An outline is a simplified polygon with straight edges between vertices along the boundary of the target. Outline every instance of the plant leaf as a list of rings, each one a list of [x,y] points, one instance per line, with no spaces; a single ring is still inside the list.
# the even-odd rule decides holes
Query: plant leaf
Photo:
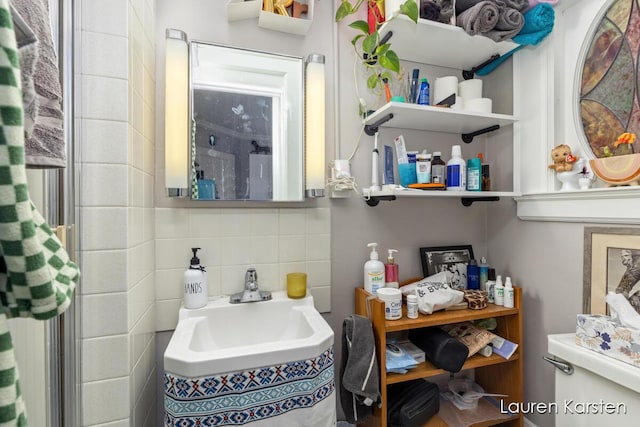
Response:
[[[367,87],[370,89],[372,89],[376,87],[378,83],[378,76],[377,74],[373,74],[369,76],[367,80]]]
[[[335,19],[336,22],[339,22],[347,16],[353,13],[352,5],[347,0],[343,0],[336,12]]]
[[[361,34],[360,34],[356,36],[351,40],[352,45],[354,45],[355,46],[357,42],[361,39],[365,37],[365,35]]]
[[[379,61],[381,66],[397,73],[399,72],[400,63],[397,55],[393,50],[388,50],[384,56],[380,56]]]
[[[378,40],[378,35],[377,31],[376,31],[365,38],[362,44],[362,48],[364,53],[372,54],[375,50],[377,48]]]
[[[376,55],[380,55],[381,56],[385,55],[390,48],[391,44],[387,43],[377,47],[376,51]]]
[[[367,22],[363,20],[358,20],[353,22],[348,26],[350,27],[360,31],[365,34],[369,34],[369,27]]]
[[[417,3],[413,0],[406,0],[405,3],[401,4],[400,7],[400,12],[405,15],[407,16],[413,21],[417,23],[417,20],[419,15]]]

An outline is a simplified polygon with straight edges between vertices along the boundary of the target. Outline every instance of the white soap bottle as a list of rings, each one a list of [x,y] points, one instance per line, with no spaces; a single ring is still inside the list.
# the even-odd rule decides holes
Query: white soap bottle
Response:
[[[454,145],[452,148],[452,158],[447,162],[446,171],[446,187],[447,191],[466,191],[466,163],[462,156],[460,145]]]
[[[510,277],[506,277],[505,285],[504,290],[504,307],[509,308],[513,308],[514,306],[514,289]]]
[[[504,293],[505,289],[502,282],[502,277],[503,276],[499,275],[496,278],[496,283],[494,289],[494,302],[496,305],[503,306],[504,304]]]
[[[193,255],[191,259],[189,269],[184,272],[184,307],[188,309],[195,309],[203,307],[208,303],[208,295],[207,276],[204,266],[200,266],[200,261],[197,255],[197,251],[201,248],[191,248]]]
[[[374,295],[376,295],[378,288],[385,287],[385,266],[378,258],[378,254],[376,250],[378,243],[369,243],[366,247],[372,247],[370,258],[364,265],[364,286],[366,291]]]

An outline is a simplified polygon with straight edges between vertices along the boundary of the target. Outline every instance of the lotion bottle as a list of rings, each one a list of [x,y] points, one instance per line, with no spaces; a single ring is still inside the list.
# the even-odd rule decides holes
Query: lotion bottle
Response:
[[[398,264],[396,264],[394,258],[393,253],[399,252],[394,249],[388,249],[388,255],[387,262],[385,265],[385,287],[395,288],[399,288],[399,275]]]
[[[378,258],[378,254],[376,250],[378,243],[370,243],[366,246],[372,248],[370,255],[370,259],[364,264],[364,286],[366,291],[374,295],[376,295],[378,289],[385,286],[385,266]]]
[[[504,307],[509,308],[513,308],[514,306],[514,289],[510,277],[506,277],[505,285],[504,290]]]
[[[494,297],[494,302],[496,305],[503,306],[504,304],[504,293],[505,289],[502,282],[502,277],[503,276],[499,275],[496,278],[496,283],[494,289],[495,294]]]
[[[201,248],[191,248],[193,255],[191,259],[189,269],[184,272],[184,307],[188,309],[195,309],[203,307],[208,303],[208,292],[206,271],[204,267],[200,265],[200,261],[197,255],[197,251]]]
[[[488,275],[489,270],[489,266],[485,257],[483,256],[480,261],[479,268],[479,272],[480,290],[487,291],[486,282],[489,280]]]

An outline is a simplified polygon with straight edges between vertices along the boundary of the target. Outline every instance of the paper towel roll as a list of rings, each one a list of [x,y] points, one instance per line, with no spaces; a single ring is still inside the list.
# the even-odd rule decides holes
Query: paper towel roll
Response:
[[[435,81],[434,86],[433,105],[437,105],[441,101],[453,94],[458,95],[458,76],[446,76],[444,77],[436,78]]]
[[[458,91],[459,95],[468,100],[482,97],[482,80],[478,79],[472,79],[463,81],[458,84]]]
[[[467,111],[483,113],[487,113],[488,114],[492,112],[492,99],[488,98],[477,98],[473,99],[465,99],[464,109]]]

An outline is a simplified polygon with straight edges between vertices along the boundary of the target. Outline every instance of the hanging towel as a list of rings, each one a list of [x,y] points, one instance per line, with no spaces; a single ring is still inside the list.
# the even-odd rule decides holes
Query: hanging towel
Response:
[[[440,6],[440,14],[439,21],[444,23],[451,24],[456,24],[452,21],[451,23],[454,12],[453,0],[433,0],[433,2]]]
[[[547,3],[548,4],[553,5],[557,4],[559,0],[530,0],[528,1],[529,5],[522,11],[525,12],[533,8],[539,4],[543,3]]]
[[[440,5],[436,4],[434,1],[428,0],[421,0],[420,2],[419,17],[423,19],[434,21],[439,21],[440,17],[441,9]]]
[[[525,23],[520,33],[512,38],[513,42],[518,43],[519,46],[504,54],[499,58],[477,71],[476,74],[483,77],[491,72],[517,51],[528,45],[536,45],[546,38],[552,32],[554,24],[555,16],[552,6],[543,2],[527,12],[523,15]]]
[[[9,317],[32,317],[36,319],[48,319],[62,313],[70,303],[79,275],[77,267],[69,258],[60,242],[36,210],[29,197],[24,160],[24,136],[21,83],[16,38],[13,28],[8,0],[0,0],[0,253],[0,425],[27,426],[26,413],[20,392],[18,373],[6,320]]]
[[[522,14],[515,9],[505,7],[500,10],[498,22],[492,31],[485,33],[486,36],[497,42],[510,39],[519,33],[524,25],[524,18]]]
[[[380,399],[378,365],[372,324],[368,318],[354,314],[346,318],[343,323],[342,338],[342,355],[340,372],[341,380],[341,389],[340,398],[344,414],[350,423],[360,423],[372,414],[372,404],[380,404]]]
[[[456,21],[456,25],[463,28],[469,35],[483,34],[493,29],[497,23],[499,18],[499,10],[497,5],[491,1],[486,0],[479,3],[457,15]]]
[[[26,166],[32,168],[60,168],[66,166],[66,158],[63,125],[63,114],[61,104],[62,94],[57,63],[57,57],[53,42],[50,21],[48,0],[10,0],[16,21],[22,21],[35,35],[37,39],[35,46],[20,49],[21,62],[34,63],[31,68],[22,69],[25,83],[32,81],[35,92],[35,102],[25,99],[24,111],[25,117],[24,123],[26,131],[25,150],[26,154],[25,161]]]

